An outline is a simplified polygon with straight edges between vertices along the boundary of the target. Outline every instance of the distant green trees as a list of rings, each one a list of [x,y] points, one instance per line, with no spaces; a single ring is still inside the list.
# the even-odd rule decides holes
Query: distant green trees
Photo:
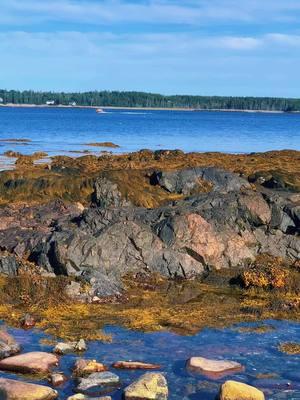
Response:
[[[5,90],[0,90],[0,98],[3,99],[3,103],[44,105],[48,101],[54,101],[56,105],[68,105],[75,103],[80,106],[94,106],[141,107],[178,108],[176,107],[199,109],[220,109],[229,110],[233,109],[246,110],[258,110],[281,111],[289,112],[296,111],[300,111],[300,99],[261,97],[233,97],[211,96],[200,96],[180,95],[166,96],[158,94],[141,92],[98,91],[68,93],[60,92],[38,92],[29,90],[25,91]]]

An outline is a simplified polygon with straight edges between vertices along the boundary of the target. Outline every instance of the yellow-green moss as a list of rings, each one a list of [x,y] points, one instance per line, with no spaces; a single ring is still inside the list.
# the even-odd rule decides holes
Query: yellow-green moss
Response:
[[[205,327],[215,327],[219,328],[246,321],[250,322],[267,319],[276,318],[300,320],[300,309],[296,307],[288,309],[277,306],[278,302],[285,304],[293,302],[298,297],[296,293],[290,293],[260,290],[247,290],[222,284],[202,283],[194,281],[190,282],[173,283],[160,279],[153,280],[154,289],[128,279],[124,281],[127,289],[125,302],[108,304],[83,304],[72,301],[63,294],[63,282],[39,277],[30,288],[24,278],[7,279],[6,284],[0,294],[0,319],[4,319],[10,324],[18,326],[22,316],[26,312],[31,313],[37,320],[36,326],[48,333],[64,339],[71,340],[82,337],[89,340],[112,340],[101,331],[106,324],[117,324],[133,329],[145,331],[154,331],[167,330],[182,334],[193,334]],[[25,291],[32,293],[33,299],[29,301]],[[265,327],[260,330],[265,332]],[[14,289],[9,288],[14,285]]]
[[[291,355],[299,355],[300,353],[300,343],[284,343],[280,345],[279,348],[280,351]]]

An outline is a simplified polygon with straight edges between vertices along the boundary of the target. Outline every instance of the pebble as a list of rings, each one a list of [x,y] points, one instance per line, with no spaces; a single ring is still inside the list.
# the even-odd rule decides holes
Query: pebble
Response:
[[[52,373],[50,376],[50,380],[51,384],[55,387],[59,386],[63,384],[67,381],[67,377],[62,373],[56,372],[57,373]]]

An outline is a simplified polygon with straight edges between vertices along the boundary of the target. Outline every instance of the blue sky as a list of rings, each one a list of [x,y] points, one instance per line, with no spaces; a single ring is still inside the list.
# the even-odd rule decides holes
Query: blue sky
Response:
[[[77,91],[92,90],[136,90],[175,94],[281,96],[290,97],[300,97],[300,0],[59,0],[0,0],[0,88]]]

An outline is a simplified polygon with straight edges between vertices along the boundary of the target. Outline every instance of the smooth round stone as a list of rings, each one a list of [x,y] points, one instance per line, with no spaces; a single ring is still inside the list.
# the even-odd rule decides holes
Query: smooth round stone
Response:
[[[187,368],[192,371],[200,373],[209,377],[213,379],[217,379],[233,373],[239,372],[244,370],[244,368],[241,364],[234,361],[208,359],[203,357],[193,357],[188,360],[187,364]]]
[[[263,392],[252,386],[242,383],[234,381],[226,381],[221,387],[219,396],[219,400],[266,400]]]
[[[11,400],[49,400],[56,399],[58,395],[56,391],[49,387],[45,386],[27,383],[22,382],[10,379],[0,378],[0,399]]]
[[[26,373],[46,373],[50,371],[52,367],[57,366],[59,361],[58,357],[54,354],[43,352],[30,352],[26,353],[4,359],[0,361],[0,370],[15,372]]]

